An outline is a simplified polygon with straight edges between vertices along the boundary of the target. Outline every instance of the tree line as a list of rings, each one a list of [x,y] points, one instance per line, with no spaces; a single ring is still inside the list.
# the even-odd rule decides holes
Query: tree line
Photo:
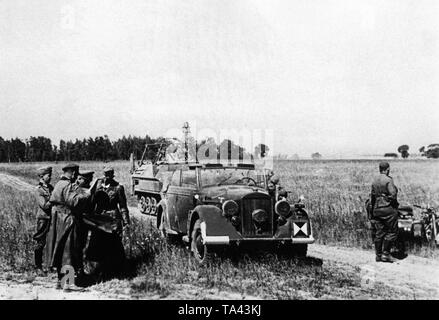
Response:
[[[129,159],[131,153],[133,152],[137,158],[141,157],[146,144],[164,141],[164,138],[160,138],[154,139],[148,136],[143,137],[131,136],[124,136],[115,141],[111,141],[107,135],[92,138],[69,140],[60,140],[58,145],[54,145],[50,139],[42,136],[34,137],[32,136],[24,141],[18,138],[6,140],[0,137],[0,162],[27,162],[50,161],[77,161],[88,160],[99,161]]]
[[[428,147],[422,146],[418,151],[422,154],[420,155],[429,158],[439,158],[439,144],[435,143],[427,146]],[[397,150],[401,155],[402,158],[408,158],[410,154],[409,153],[409,146],[407,145],[400,145]],[[397,153],[385,153],[384,156],[387,157],[391,157],[395,158],[399,157]]]
[[[153,138],[147,135],[145,137],[131,136],[124,136],[112,142],[107,135],[92,138],[69,140],[60,140],[58,145],[54,145],[50,139],[43,136],[33,137],[23,140],[16,138],[6,140],[0,137],[0,162],[29,162],[52,161],[82,161],[86,160],[97,161],[128,160],[133,152],[135,159],[140,159],[145,149],[146,144],[154,144],[158,145],[163,144],[166,148],[173,142],[163,137]],[[213,151],[219,154],[220,150],[226,151],[229,159],[237,158],[242,160],[244,156],[253,157],[245,149],[232,141],[227,139],[218,144],[211,138],[197,142],[191,137],[189,142],[196,145],[195,150],[205,150],[203,156],[209,157],[209,152]],[[255,147],[254,153],[264,157],[269,149],[265,144],[260,144]],[[145,155],[147,159],[155,159],[159,148],[157,147],[151,147]]]

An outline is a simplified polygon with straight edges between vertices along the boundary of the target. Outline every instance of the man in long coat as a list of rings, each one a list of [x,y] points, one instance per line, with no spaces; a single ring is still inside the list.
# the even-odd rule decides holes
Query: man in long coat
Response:
[[[50,199],[52,206],[52,221],[50,230],[51,244],[51,267],[56,268],[58,275],[58,282],[57,287],[60,288],[62,278],[73,271],[76,273],[82,268],[82,256],[83,234],[81,221],[83,208],[91,194],[84,192],[79,192],[73,184],[78,174],[79,166],[74,164],[69,164],[62,168],[64,172],[59,181],[55,186]],[[71,277],[74,275],[70,274],[67,276]],[[71,288],[75,288],[74,284]]]

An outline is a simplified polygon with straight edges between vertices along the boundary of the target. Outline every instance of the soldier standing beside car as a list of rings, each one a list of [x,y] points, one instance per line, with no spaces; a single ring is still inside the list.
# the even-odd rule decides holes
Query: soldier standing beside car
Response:
[[[109,234],[104,232],[96,231],[92,231],[86,254],[86,259],[97,263],[101,279],[107,279],[120,276],[122,271],[125,258],[125,254],[122,241],[123,227],[130,224],[129,214],[124,187],[114,180],[114,170],[111,166],[104,168],[104,178],[98,181],[94,198],[96,205],[96,214],[100,214],[108,216],[116,220],[117,224],[117,228],[116,232]]]
[[[48,232],[50,227],[51,215],[51,205],[49,201],[51,194],[53,190],[53,186],[50,184],[51,180],[52,172],[52,167],[43,167],[38,169],[38,175],[40,179],[37,189],[38,210],[37,213],[37,223],[36,232],[33,236],[33,238],[36,242],[36,247],[34,251],[35,265],[36,268],[39,273],[43,273],[42,262],[43,264],[43,252],[46,245],[46,241]],[[46,260],[46,267],[50,265]],[[46,253],[46,258],[48,256]]]
[[[397,195],[398,190],[394,184],[392,177],[389,176],[390,166],[388,162],[381,162],[379,165],[380,174],[375,178],[372,184],[371,197],[372,210],[372,215],[376,231],[374,245],[375,243],[376,261],[389,262],[394,262],[393,258],[390,255],[390,250],[394,241],[397,239],[398,229],[398,214],[397,210],[398,206]]]

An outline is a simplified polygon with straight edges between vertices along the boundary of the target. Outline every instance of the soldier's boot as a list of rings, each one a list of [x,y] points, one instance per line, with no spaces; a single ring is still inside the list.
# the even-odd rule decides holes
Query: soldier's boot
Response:
[[[76,280],[74,281],[78,284],[82,284],[84,281],[86,275],[85,271],[83,267],[82,267],[80,268],[79,268],[76,275]]]
[[[392,263],[396,261],[390,254],[390,250],[391,248],[392,242],[387,240],[384,240],[383,245],[383,252],[381,256],[381,261],[384,262]]]
[[[63,284],[61,283],[63,287],[64,288],[62,288],[64,292],[81,291],[85,291],[85,288],[78,286],[76,282],[77,282],[75,278],[72,283],[71,280],[68,280],[66,279]]]
[[[42,250],[38,249],[37,248],[34,252],[34,256],[35,268],[38,270],[42,270],[42,266],[43,254]]]
[[[85,288],[77,286],[76,284],[67,284],[67,282],[66,282],[63,289],[64,292],[70,292],[75,291],[80,292],[85,291]]]
[[[383,243],[381,240],[375,240],[374,245],[375,243],[375,251],[376,255],[375,259],[377,263],[378,262],[382,261],[381,259],[382,255]]]

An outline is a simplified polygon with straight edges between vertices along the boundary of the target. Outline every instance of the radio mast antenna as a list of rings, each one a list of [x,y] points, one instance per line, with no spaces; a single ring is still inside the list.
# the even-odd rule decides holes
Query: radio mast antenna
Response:
[[[188,160],[188,142],[190,131],[190,127],[188,122],[184,122],[183,126],[184,142],[184,147],[185,161],[187,164]]]

